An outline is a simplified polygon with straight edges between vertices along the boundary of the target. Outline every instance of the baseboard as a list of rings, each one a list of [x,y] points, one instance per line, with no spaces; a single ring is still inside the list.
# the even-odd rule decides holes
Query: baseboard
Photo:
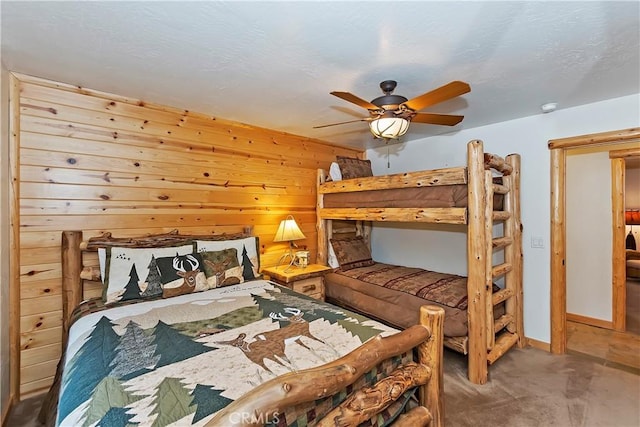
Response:
[[[614,329],[613,322],[581,315],[574,314],[570,313],[567,313],[566,316],[567,321],[570,321],[607,329]]]
[[[9,396],[6,407],[4,407],[1,415],[0,426],[4,426],[11,409],[13,405],[13,396]]]
[[[531,338],[525,337],[526,342],[528,346],[548,352],[550,352],[550,343],[548,343]]]
[[[46,394],[49,391],[50,387],[44,387],[46,388],[41,388],[25,393],[21,394],[20,399],[20,401],[26,400],[30,398]]]

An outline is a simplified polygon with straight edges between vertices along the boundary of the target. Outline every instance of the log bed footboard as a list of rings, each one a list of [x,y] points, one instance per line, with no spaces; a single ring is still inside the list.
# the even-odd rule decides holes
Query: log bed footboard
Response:
[[[260,385],[246,395],[223,408],[206,426],[210,427],[221,426],[238,427],[259,426],[291,407],[333,395],[342,390],[382,361],[416,348],[418,361],[402,366],[373,386],[359,389],[315,425],[320,426],[357,425],[379,413],[400,397],[407,388],[419,386],[420,410],[411,415],[410,422],[417,421],[416,425],[443,426],[444,417],[442,356],[442,327],[445,310],[432,306],[422,306],[420,313],[421,323],[392,336],[374,338],[340,359],[318,367],[286,374]]]

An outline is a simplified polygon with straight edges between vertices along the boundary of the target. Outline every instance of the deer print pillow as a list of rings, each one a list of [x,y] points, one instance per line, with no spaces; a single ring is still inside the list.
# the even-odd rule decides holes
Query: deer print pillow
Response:
[[[207,251],[199,253],[203,260],[203,265],[208,287],[213,288],[227,286],[237,284],[244,282],[243,270],[238,261],[237,252],[237,248],[230,248],[219,251]]]
[[[203,291],[209,289],[206,279],[203,260],[200,254],[192,253],[185,255],[176,254],[172,256],[157,258],[157,265],[160,277],[162,298],[167,298],[190,293]]]
[[[158,265],[158,258],[181,256],[191,254],[194,246],[190,244],[175,247],[153,248],[132,248],[112,247],[106,248],[106,256],[103,292],[103,299],[107,305],[119,301],[157,297],[163,293],[161,277]],[[190,266],[187,262],[185,270]]]

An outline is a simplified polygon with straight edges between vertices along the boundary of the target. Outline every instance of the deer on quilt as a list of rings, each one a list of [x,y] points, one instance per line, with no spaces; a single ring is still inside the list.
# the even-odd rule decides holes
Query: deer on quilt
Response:
[[[248,342],[244,339],[248,336],[244,333],[239,334],[237,338],[227,341],[217,341],[216,344],[229,345],[241,349],[247,358],[260,366],[269,372],[273,372],[264,364],[264,359],[268,359],[274,361],[280,365],[286,367],[280,360],[283,360],[292,365],[292,363],[285,354],[285,348],[287,343],[294,342],[311,351],[314,351],[300,340],[302,336],[306,337],[324,344],[324,342],[309,332],[309,323],[303,319],[304,314],[301,310],[294,308],[288,307],[283,310],[292,316],[287,317],[279,313],[270,313],[270,318],[279,321],[288,321],[290,325],[273,330],[263,332],[253,335],[253,342]]]

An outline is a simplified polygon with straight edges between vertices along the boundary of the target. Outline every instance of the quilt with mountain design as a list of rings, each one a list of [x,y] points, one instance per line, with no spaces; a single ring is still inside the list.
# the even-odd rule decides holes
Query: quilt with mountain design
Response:
[[[334,360],[346,354],[378,334],[388,335],[397,331],[382,324],[343,309],[318,301],[263,280],[257,280],[237,285],[166,299],[142,302],[91,313],[77,320],[70,329],[58,406],[57,424],[63,426],[202,426],[220,409],[262,383],[284,373],[320,365]]]

